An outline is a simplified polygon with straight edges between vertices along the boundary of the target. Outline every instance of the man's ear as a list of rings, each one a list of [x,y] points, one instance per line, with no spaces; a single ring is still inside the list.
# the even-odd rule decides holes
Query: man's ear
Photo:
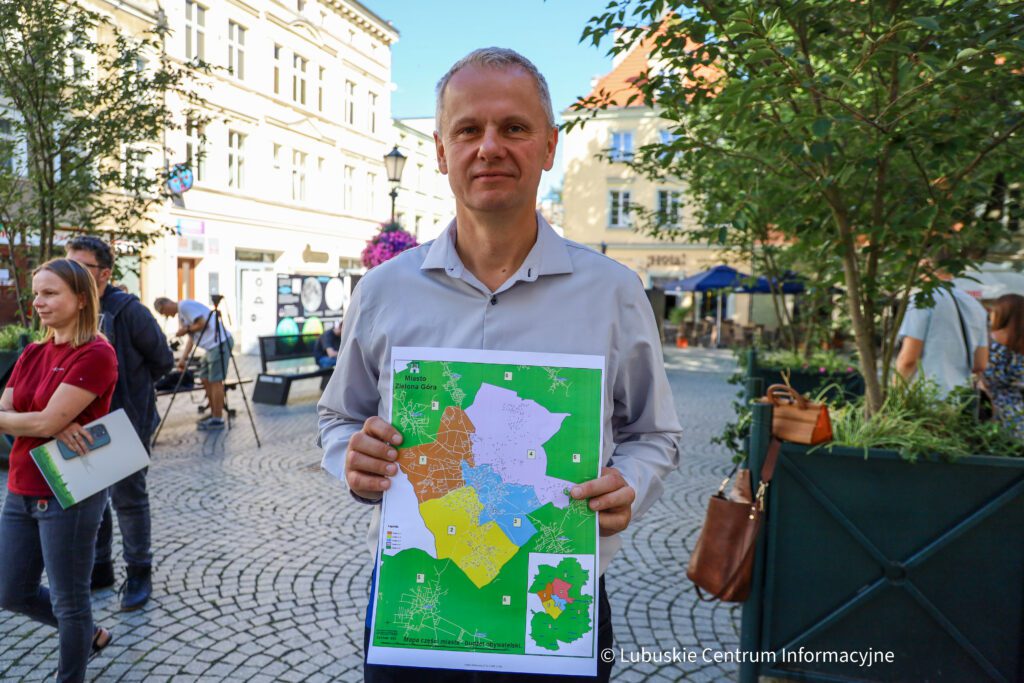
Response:
[[[448,171],[447,162],[445,152],[444,145],[439,133],[435,130],[434,137],[438,167],[438,169],[442,174],[447,175]]]
[[[557,126],[553,126],[550,131],[548,136],[545,163],[543,167],[545,171],[550,171],[553,166],[557,145],[559,128]]]

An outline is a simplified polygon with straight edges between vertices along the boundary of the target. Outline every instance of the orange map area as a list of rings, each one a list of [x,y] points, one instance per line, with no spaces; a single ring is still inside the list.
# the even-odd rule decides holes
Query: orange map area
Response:
[[[471,435],[475,432],[475,428],[466,413],[460,408],[451,406],[446,408],[442,416],[435,442],[406,449],[400,449],[397,462],[408,478],[420,503],[445,496],[452,490],[465,486],[461,465],[464,460],[473,466]]]

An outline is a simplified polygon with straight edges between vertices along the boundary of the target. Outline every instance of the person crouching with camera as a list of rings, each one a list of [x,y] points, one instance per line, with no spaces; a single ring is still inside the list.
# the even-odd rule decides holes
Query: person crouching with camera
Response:
[[[79,456],[87,457],[91,437],[82,426],[107,414],[117,378],[116,354],[98,330],[98,301],[94,279],[86,269],[72,260],[62,258],[49,261],[33,271],[33,305],[47,334],[42,342],[30,344],[19,357],[0,399],[0,432],[16,436],[10,456],[8,491],[0,516],[0,608],[16,612],[59,629],[59,654],[57,680],[64,682],[84,681],[88,658],[111,643],[111,632],[94,624],[91,610],[90,585],[97,531],[106,501],[106,491],[100,492],[63,511],[30,455],[30,451],[56,437]],[[46,570],[49,588],[40,585],[42,571]]]

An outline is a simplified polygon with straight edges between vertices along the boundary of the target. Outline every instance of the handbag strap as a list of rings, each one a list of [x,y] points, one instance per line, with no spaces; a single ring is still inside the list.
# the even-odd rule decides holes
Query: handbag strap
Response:
[[[961,330],[963,340],[965,345],[968,373],[973,375],[973,366],[974,368],[973,356],[967,334],[965,322],[954,291],[952,288],[949,292],[956,310]]]
[[[781,442],[777,437],[772,437],[766,455],[765,460],[762,466],[760,477],[760,481],[754,502],[759,510],[764,511],[764,499],[769,485],[773,477],[781,447]]]

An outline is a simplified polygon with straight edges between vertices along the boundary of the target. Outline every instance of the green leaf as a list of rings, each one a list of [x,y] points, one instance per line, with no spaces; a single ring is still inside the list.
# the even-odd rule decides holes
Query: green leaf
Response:
[[[980,53],[980,50],[973,48],[964,48],[957,53],[955,60],[957,62],[968,59]]]
[[[815,142],[810,144],[810,154],[813,159],[820,162],[823,161],[835,151],[835,145],[831,142]]]
[[[825,118],[818,118],[812,125],[812,131],[816,137],[823,138],[829,134],[832,126],[832,120]]]
[[[912,21],[919,26],[927,30],[937,32],[941,30],[939,23],[933,17],[915,17]]]

